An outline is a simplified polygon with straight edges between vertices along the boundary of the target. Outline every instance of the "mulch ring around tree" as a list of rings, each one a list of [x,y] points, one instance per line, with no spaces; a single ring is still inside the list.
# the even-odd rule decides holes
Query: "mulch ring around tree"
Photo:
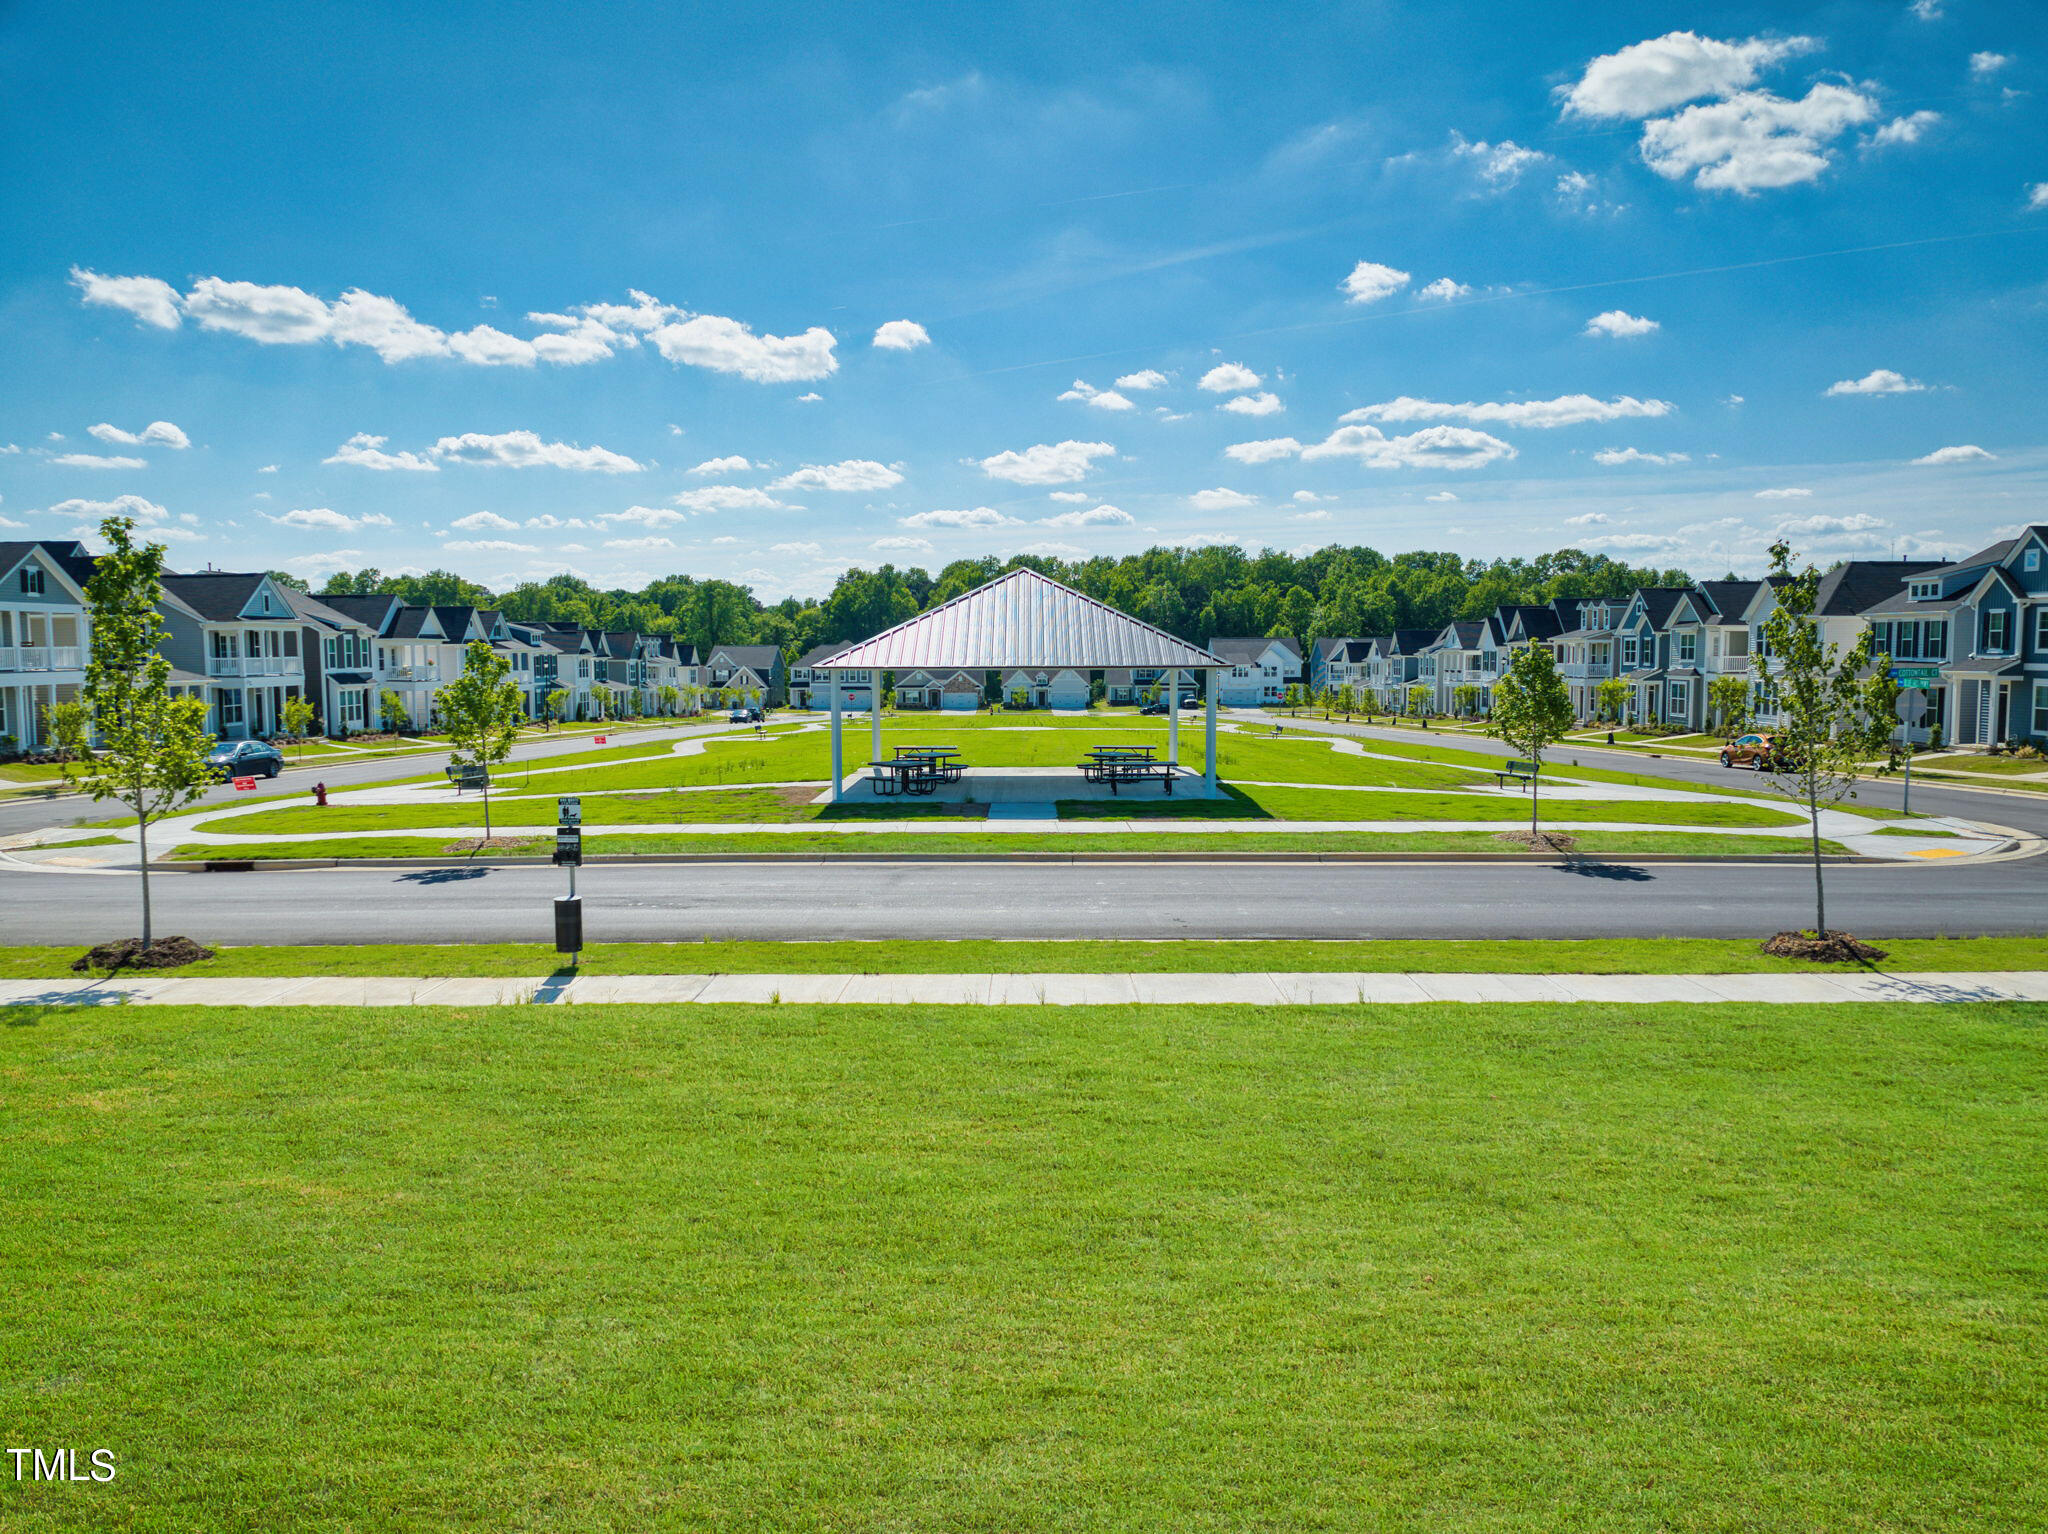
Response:
[[[1513,830],[1496,833],[1496,840],[1531,852],[1570,856],[1578,851],[1578,838],[1566,834],[1544,831]]]
[[[1853,963],[1882,961],[1888,952],[1863,942],[1844,932],[1830,930],[1818,936],[1806,931],[1782,931],[1760,944],[1762,952],[1774,956],[1796,958],[1828,963]]]
[[[181,935],[156,940],[145,950],[138,938],[127,938],[96,946],[72,962],[73,972],[107,971],[174,968],[215,957],[215,952]]]

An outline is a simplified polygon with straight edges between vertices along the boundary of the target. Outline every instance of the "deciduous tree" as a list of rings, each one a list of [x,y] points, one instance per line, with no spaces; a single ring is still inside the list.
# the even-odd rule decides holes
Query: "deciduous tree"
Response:
[[[517,737],[523,716],[521,689],[510,677],[508,661],[478,640],[468,645],[463,674],[440,690],[440,712],[451,743],[450,764],[456,766],[475,766],[483,769],[484,838],[487,844],[491,836],[489,768],[506,759]]]
[[[1530,790],[1532,843],[1538,834],[1540,774],[1545,750],[1569,730],[1574,722],[1568,689],[1557,670],[1554,654],[1546,644],[1532,643],[1514,652],[1508,668],[1495,684],[1488,731],[1521,753],[1532,765]]]

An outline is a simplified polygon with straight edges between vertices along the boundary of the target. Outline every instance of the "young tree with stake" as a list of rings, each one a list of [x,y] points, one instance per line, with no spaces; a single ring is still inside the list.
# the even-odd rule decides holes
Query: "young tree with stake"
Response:
[[[205,729],[207,706],[204,699],[173,695],[169,688],[170,664],[159,648],[165,626],[157,607],[165,548],[160,544],[133,545],[133,519],[112,516],[100,524],[109,552],[100,556],[86,588],[91,620],[91,642],[82,696],[102,743],[100,755],[65,767],[70,782],[96,800],[115,799],[136,815],[142,903],[141,942],[145,953],[153,942],[148,833],[150,822],[198,800],[214,778],[205,759],[215,740]]]
[[[1568,733],[1574,722],[1569,692],[1556,667],[1555,656],[1547,645],[1535,642],[1515,651],[1507,669],[1495,685],[1487,732],[1505,741],[1531,763],[1531,845],[1538,835],[1540,773],[1545,749]]]
[[[463,674],[440,692],[440,709],[451,743],[450,765],[483,768],[484,841],[490,841],[489,768],[507,758],[523,721],[522,690],[510,677],[508,662],[482,641],[469,644]]]
[[[301,695],[285,698],[281,711],[281,721],[285,733],[297,742],[298,756],[303,757],[303,744],[312,727],[315,717],[315,709],[311,701]]]
[[[1811,565],[1794,574],[1790,547],[1782,539],[1770,548],[1772,576],[1784,578],[1776,593],[1776,605],[1762,623],[1763,642],[1752,655],[1752,666],[1777,699],[1777,723],[1771,730],[1774,750],[1768,769],[1786,790],[1795,794],[1808,809],[1816,902],[1815,939],[1828,940],[1819,810],[1853,795],[1860,765],[1887,750],[1898,686],[1889,675],[1889,657],[1877,657],[1877,670],[1866,679],[1862,673],[1872,665],[1871,636],[1867,626],[1847,650],[1825,641],[1815,612],[1821,573]]]

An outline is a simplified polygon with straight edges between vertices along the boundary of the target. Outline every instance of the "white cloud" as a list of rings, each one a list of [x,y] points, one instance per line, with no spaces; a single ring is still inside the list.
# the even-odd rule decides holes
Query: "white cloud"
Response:
[[[754,382],[773,383],[809,381],[828,376],[837,370],[834,335],[818,326],[793,336],[757,335],[742,322],[714,315],[697,315],[678,323],[665,324],[651,332],[650,339],[666,360],[738,375]]]
[[[677,548],[676,544],[668,538],[659,536],[647,536],[636,538],[606,540],[602,546],[607,549],[646,551]]]
[[[920,323],[904,319],[883,323],[874,334],[871,345],[880,349],[907,351],[931,344],[929,334]]]
[[[1370,425],[1347,425],[1338,427],[1325,441],[1304,448],[1301,455],[1304,460],[1352,456],[1371,468],[1431,467],[1457,470],[1475,468],[1516,456],[1516,448],[1486,433],[1462,427],[1435,426],[1404,436],[1389,438]]]
[[[1928,386],[1916,380],[1910,379],[1893,370],[1879,368],[1859,379],[1845,379],[1832,384],[1824,393],[1829,396],[1876,395],[1894,394],[1925,391]]]
[[[873,541],[870,547],[877,551],[911,553],[931,551],[934,546],[929,540],[915,537],[885,537]]]
[[[688,471],[694,475],[717,475],[750,471],[754,467],[746,457],[737,455],[709,459],[696,465]]]
[[[1753,493],[1755,499],[1789,499],[1810,497],[1813,493],[1810,488],[1790,487],[1768,488]]]
[[[604,514],[596,519],[600,524],[631,523],[650,528],[674,525],[684,520],[683,514],[672,510],[634,505],[621,512]]]
[[[1112,411],[1127,411],[1136,408],[1133,402],[1122,394],[1114,390],[1101,390],[1077,378],[1069,389],[1056,397],[1061,402],[1082,402],[1094,408]]]
[[[2048,208],[2048,182],[2033,183],[2028,189],[2026,206],[2029,212]]]
[[[57,516],[99,518],[110,516],[128,517],[140,524],[151,524],[166,521],[169,515],[165,507],[137,495],[125,494],[106,501],[75,498],[56,503],[47,508],[49,514]]]
[[[1613,534],[1580,540],[1579,547],[1588,550],[1603,550],[1618,553],[1656,553],[1674,550],[1680,546],[1678,538],[1648,534]]]
[[[1420,289],[1417,295],[1419,299],[1449,302],[1468,295],[1474,290],[1468,285],[1459,283],[1448,277],[1440,277]]]
[[[772,545],[769,551],[776,553],[814,556],[822,553],[822,546],[815,542],[785,542]]]
[[[122,309],[146,324],[165,329],[177,329],[181,323],[180,303],[176,289],[160,279],[146,276],[110,277],[73,266],[70,271],[71,281],[80,289],[84,304]]]
[[[1564,519],[1567,526],[1581,526],[1606,525],[1610,520],[1606,514],[1598,512],[1589,512]]]
[[[1260,375],[1241,364],[1232,362],[1221,364],[1207,371],[1198,382],[1198,387],[1204,391],[1220,393],[1236,393],[1257,388],[1263,381]]]
[[[1292,514],[1288,520],[1300,522],[1319,522],[1331,520],[1331,513],[1325,509],[1316,509],[1308,511]]]
[[[1105,503],[1086,510],[1076,509],[1040,519],[1040,525],[1073,528],[1106,525],[1131,525],[1136,519],[1129,513],[1113,505]]]
[[[184,300],[184,311],[206,329],[234,332],[264,344],[310,343],[327,337],[332,327],[332,314],[326,302],[296,287],[231,281],[209,276],[198,281]]]
[[[1728,95],[1753,83],[1762,68],[1818,47],[1817,39],[1802,37],[1725,42],[1686,31],[1676,31],[1592,59],[1576,84],[1560,90],[1566,115],[1613,118],[1645,118],[1700,97]]]
[[[741,509],[756,509],[765,510],[788,509],[785,503],[757,488],[731,485],[715,485],[681,492],[670,498],[674,504],[699,513]]]
[[[449,524],[452,528],[465,531],[498,530],[515,530],[519,523],[487,511],[478,511],[454,520]]]
[[[2010,56],[1988,51],[1979,51],[1971,54],[1969,62],[1970,72],[1974,77],[1985,78],[2003,69],[2012,62]]]
[[[1845,517],[1815,515],[1781,522],[1776,526],[1778,532],[1806,535],[1829,533],[1855,533],[1889,526],[1885,520],[1866,514],[1858,513]]]
[[[1660,328],[1659,322],[1615,309],[1598,314],[1588,321],[1584,333],[1590,336],[1602,335],[1617,338],[1636,337],[1652,333]]]
[[[338,549],[325,552],[284,558],[275,562],[278,568],[302,575],[320,575],[332,573],[360,560],[363,556],[362,551],[354,549]]]
[[[1278,396],[1270,392],[1262,392],[1255,394],[1242,395],[1224,402],[1216,408],[1239,415],[1262,416],[1280,412],[1285,408]]]
[[[941,509],[916,514],[898,519],[902,526],[917,528],[944,528],[976,529],[1018,525],[1018,520],[985,506],[968,509]]]
[[[568,528],[586,529],[591,525],[582,518],[561,519],[550,513],[545,513],[527,519],[524,526],[549,530]],[[464,523],[458,522],[453,525],[460,527]]]
[[[546,467],[606,473],[636,472],[645,467],[629,457],[595,446],[587,448],[559,442],[546,442],[531,431],[519,430],[496,434],[472,433],[440,438],[431,449],[437,458],[462,463],[515,468]]]
[[[1340,422],[1377,421],[1403,422],[1439,419],[1458,419],[1496,423],[1511,427],[1541,429],[1629,418],[1654,418],[1668,415],[1674,407],[1666,400],[1641,400],[1625,395],[1606,402],[1583,393],[1536,401],[1443,403],[1405,396],[1348,412],[1339,418]]]
[[[448,350],[464,361],[481,366],[533,366],[540,356],[535,343],[487,325],[480,325],[467,331],[450,335],[447,339]],[[387,355],[386,361],[398,360]]]
[[[375,351],[388,364],[447,355],[458,338],[447,337],[439,329],[415,320],[405,308],[390,298],[351,288],[326,310],[326,338],[338,345],[360,345]],[[234,287],[276,295],[293,294],[295,299],[278,301],[295,314],[303,304],[309,323],[321,300],[297,289],[254,290],[254,285],[240,284]],[[223,323],[231,311],[225,295],[214,295],[215,320],[209,323],[202,315],[202,323],[251,334],[244,321]],[[320,338],[315,334],[254,335],[255,340],[310,341]],[[476,357],[457,351],[469,361],[504,359]],[[519,342],[527,350],[523,362],[532,363],[531,347]],[[187,299],[187,312],[198,313],[192,298]]]
[[[1315,492],[1304,490],[1297,490],[1291,497],[1295,502],[1303,504],[1313,504],[1323,501],[1334,501],[1337,497],[1320,495]]]
[[[1159,406],[1154,409],[1155,418],[1163,422],[1177,422],[1191,419],[1191,413],[1177,413],[1164,406]]]
[[[155,421],[146,426],[140,433],[130,433],[106,423],[99,423],[89,428],[89,434],[100,440],[112,444],[130,446],[163,445],[175,450],[189,449],[190,439],[181,428],[167,421]]]
[[[1911,0],[1907,10],[1917,18],[1923,21],[1932,21],[1940,19],[1943,15],[1942,0]]]
[[[797,396],[795,403],[810,403],[821,402],[824,397],[820,394],[814,391]]]
[[[266,520],[283,526],[350,532],[365,526],[393,526],[392,520],[384,514],[375,513],[354,517],[326,508],[301,508],[273,516],[265,513]],[[471,525],[466,520],[453,525],[460,527]],[[510,522],[498,524],[510,528]]]
[[[1603,214],[1612,215],[1623,211],[1624,204],[1600,201],[1598,184],[1593,177],[1578,171],[1568,171],[1558,176],[1553,189],[1553,197],[1559,207],[1570,214],[1587,217]]]
[[[1688,462],[1689,455],[1682,453],[1650,453],[1629,446],[1629,448],[1600,450],[1593,455],[1594,461],[1602,465],[1615,466],[1633,463],[1646,463],[1663,465]]]
[[[1473,161],[1480,174],[1489,184],[1504,189],[1517,183],[1527,168],[1550,159],[1548,154],[1515,144],[1512,140],[1504,140],[1497,144],[1490,144],[1484,141],[1470,142],[1454,131],[1452,135],[1452,154]]]
[[[1017,549],[1018,553],[1051,558],[1068,559],[1084,557],[1088,551],[1075,545],[1059,542],[1042,542],[1021,546]]]
[[[1646,122],[1640,148],[1643,159],[1657,173],[1675,181],[1692,175],[1698,188],[1747,194],[1816,180],[1830,165],[1828,142],[1878,115],[1876,100],[1844,86],[1824,83],[1814,85],[1803,99],[1789,100],[1764,92],[1745,92],[1723,101],[1689,107],[1675,116]]]
[[[1225,456],[1240,463],[1255,464],[1274,461],[1296,455],[1302,450],[1302,444],[1293,436],[1234,444],[1224,449]]]
[[[1917,143],[1929,129],[1941,122],[1941,114],[1930,110],[1921,110],[1894,119],[1878,128],[1870,137],[1871,146],[1909,145]]]
[[[1193,493],[1188,498],[1189,505],[1195,510],[1210,511],[1236,509],[1256,504],[1256,497],[1228,488],[1219,487]]]
[[[1169,381],[1165,374],[1156,370],[1147,369],[1117,377],[1115,387],[1121,390],[1146,391],[1164,387]]]
[[[1411,279],[1410,274],[1380,263],[1360,261],[1339,287],[1347,296],[1347,302],[1358,304],[1377,302],[1390,296],[1408,284]],[[1255,379],[1241,388],[1257,384]]]
[[[501,540],[457,540],[442,543],[440,547],[444,552],[457,553],[502,552],[538,552],[538,546],[523,543]]]
[[[57,454],[49,460],[52,464],[66,467],[100,469],[141,469],[148,466],[146,459],[129,456],[107,456],[79,453]]]
[[[1054,501],[1076,504],[1085,504],[1095,498],[1086,491],[1053,491],[1048,493],[1048,498]]]
[[[1460,499],[1453,491],[1443,490],[1424,497],[1426,502],[1441,503],[1456,502]]]
[[[1994,460],[1995,455],[1974,444],[1965,444],[1943,447],[1921,457],[1910,460],[1915,466],[1938,466],[1965,462]]]
[[[323,462],[334,465],[350,465],[383,471],[404,471],[437,472],[439,465],[422,455],[409,451],[391,453],[382,451],[388,437],[360,433],[352,437]]]
[[[262,474],[274,474],[279,472],[279,465],[275,464],[269,464],[258,468],[255,472]]]
[[[978,461],[987,477],[1028,485],[1047,485],[1073,482],[1085,478],[1095,458],[1116,456],[1116,449],[1109,443],[1066,440],[1056,444],[1038,444],[1021,452],[1006,451]]]
[[[834,492],[868,492],[887,489],[902,483],[904,476],[894,467],[870,460],[846,460],[838,463],[823,465],[806,465],[771,482],[769,489],[804,489]]]

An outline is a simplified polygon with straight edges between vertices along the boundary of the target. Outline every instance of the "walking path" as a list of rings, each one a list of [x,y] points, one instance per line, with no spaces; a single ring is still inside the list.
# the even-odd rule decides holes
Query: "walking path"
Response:
[[[1372,1003],[1723,1003],[1727,1004],[2048,1001],[2048,972],[1848,972],[1717,975],[1574,975],[1317,972],[984,974],[760,974],[439,979],[354,977],[194,978],[136,976],[103,981],[0,981],[0,1005],[374,1006],[647,1003],[1077,1005],[1318,1005]]]

